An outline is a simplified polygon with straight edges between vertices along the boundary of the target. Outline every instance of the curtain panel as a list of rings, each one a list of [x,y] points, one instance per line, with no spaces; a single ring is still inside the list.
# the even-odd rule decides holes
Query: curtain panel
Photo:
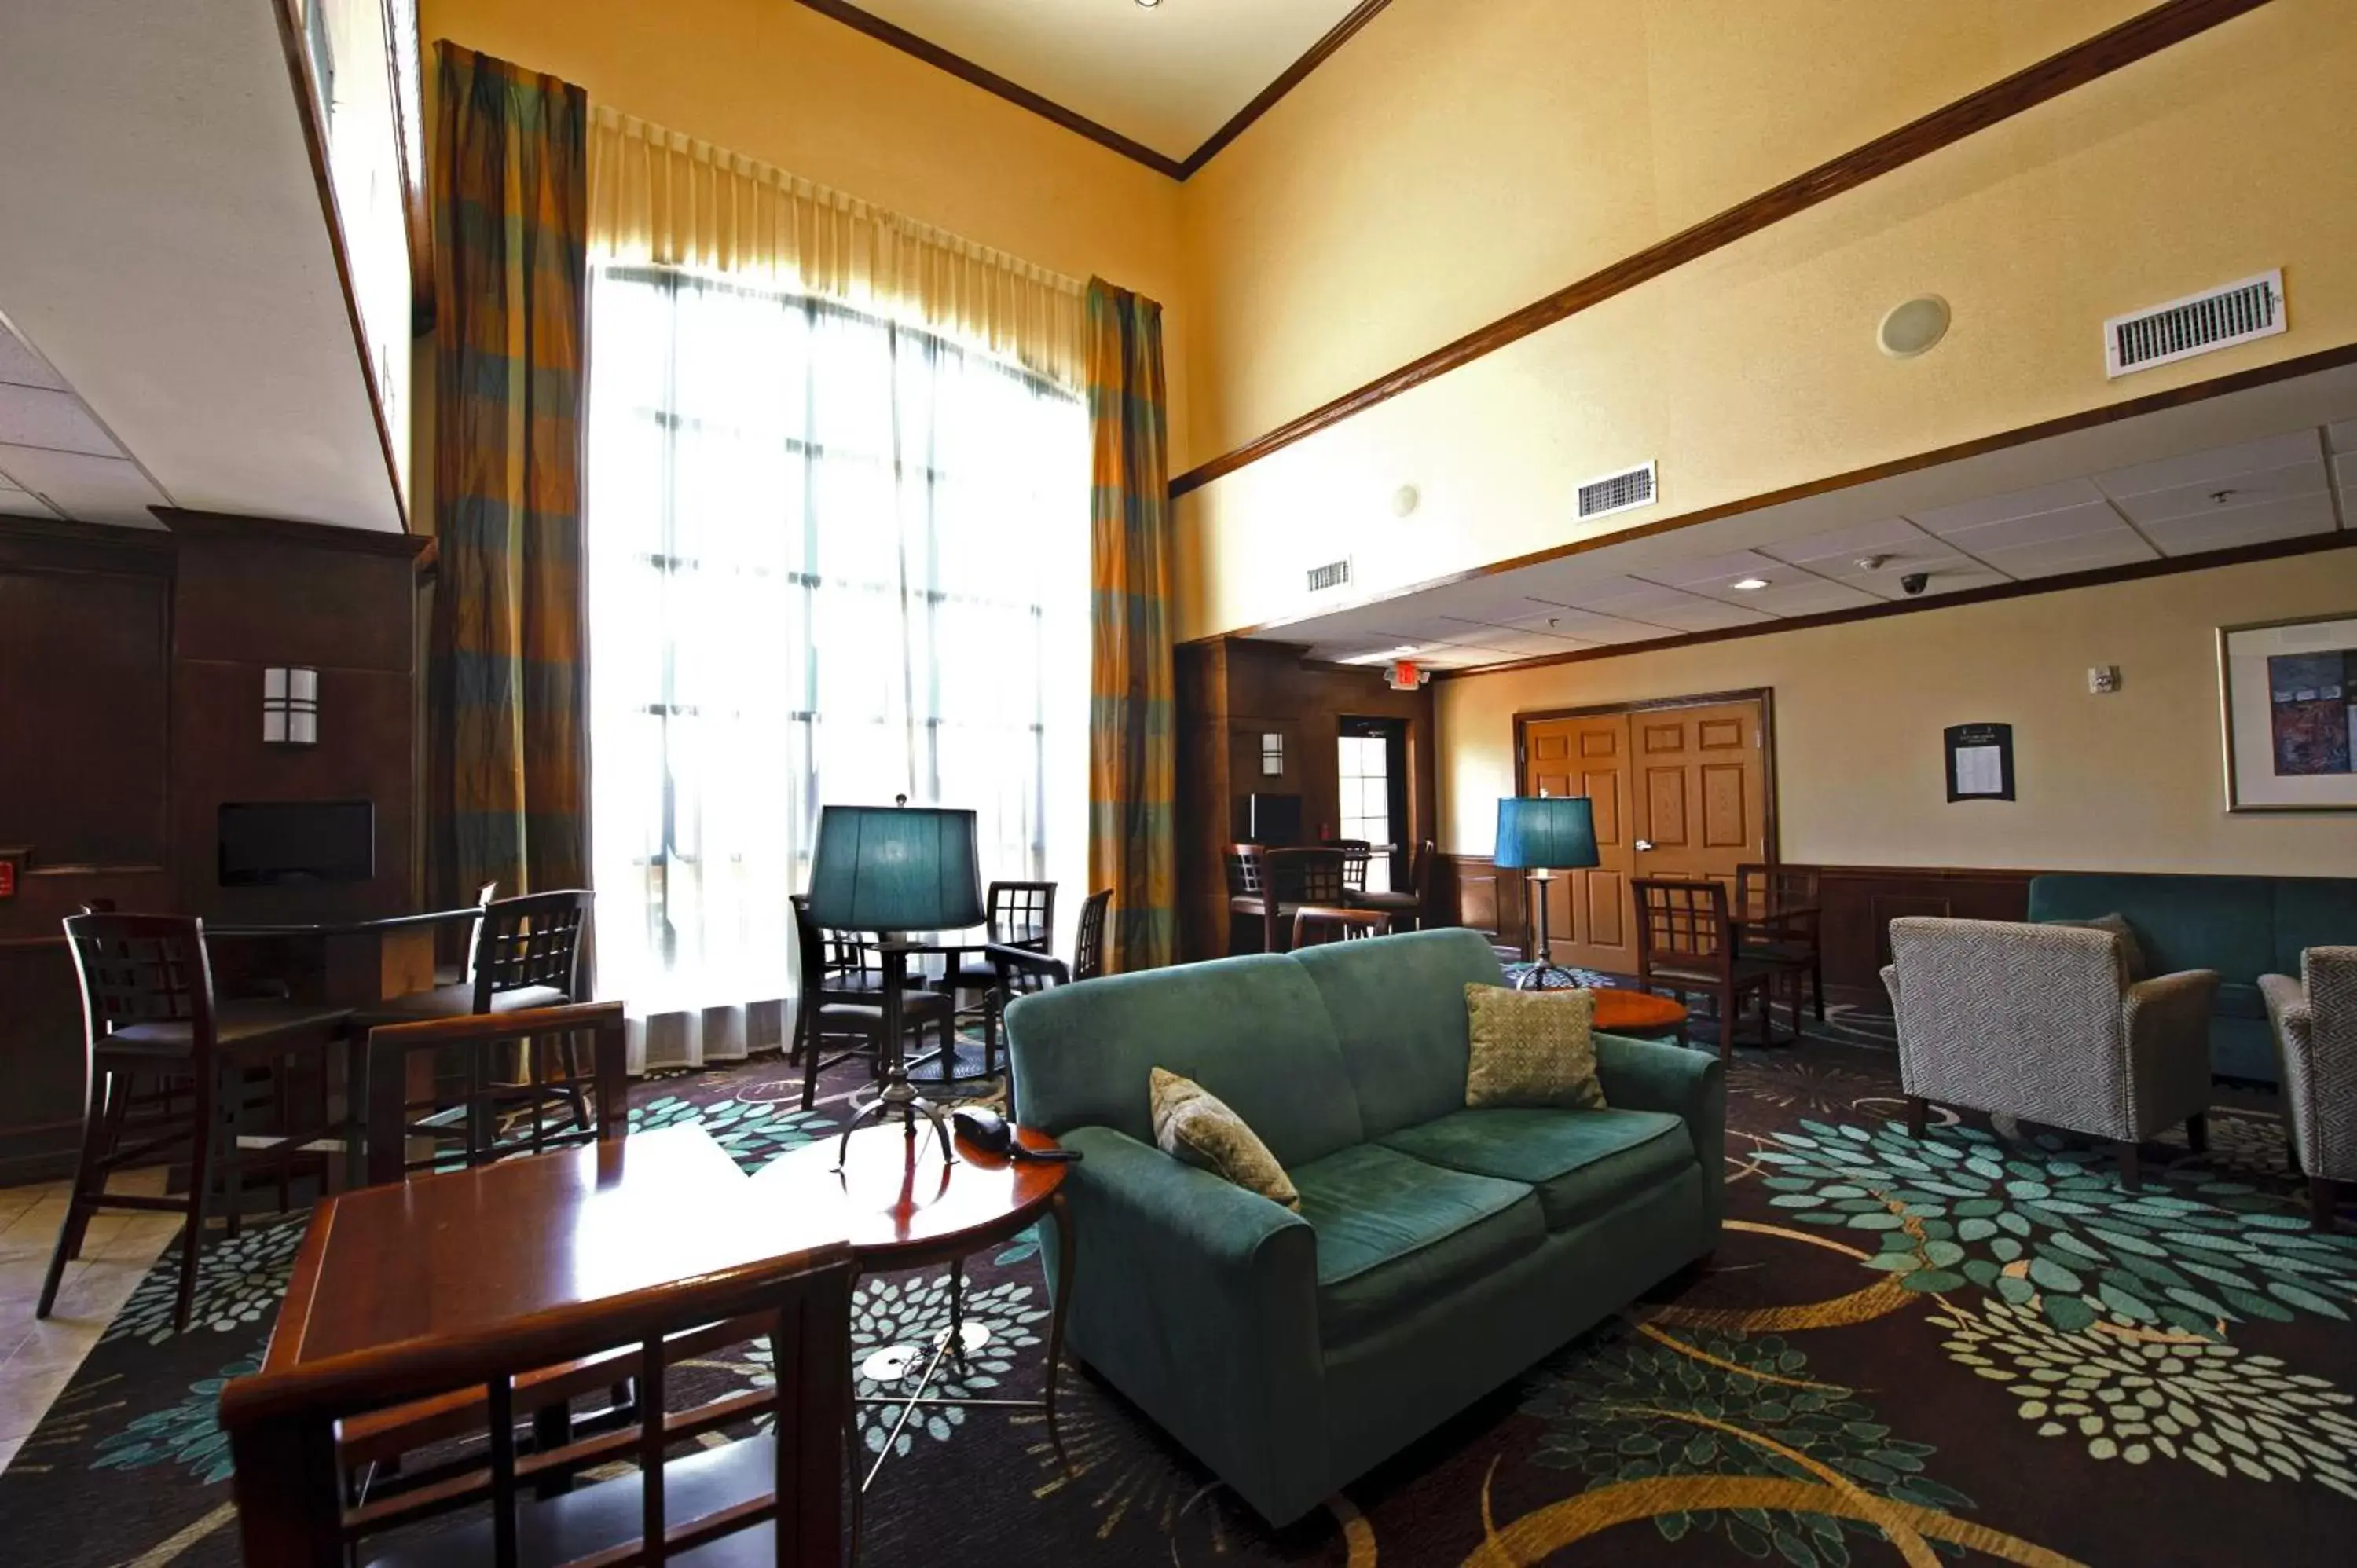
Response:
[[[1160,305],[1096,279],[1088,287],[1088,406],[1092,444],[1090,886],[1114,891],[1108,934],[1111,967],[1125,972],[1168,964],[1176,959],[1175,728],[1173,658],[1169,618],[1171,553]]]
[[[827,188],[600,105],[591,113],[589,154],[590,234],[600,259],[682,268],[834,299],[985,348],[1078,392],[1085,385],[1084,313],[1081,283],[860,201]]]
[[[430,718],[433,884],[443,903],[470,900],[478,884],[496,879],[502,895],[586,886],[587,764],[581,562],[582,399],[587,273],[587,108],[584,90],[445,42],[437,43],[438,134],[431,173],[436,295],[435,475],[438,567],[433,618]]]

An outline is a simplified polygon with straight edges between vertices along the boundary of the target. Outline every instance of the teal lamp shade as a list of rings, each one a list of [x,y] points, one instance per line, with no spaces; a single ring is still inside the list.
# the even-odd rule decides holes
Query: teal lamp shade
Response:
[[[823,806],[813,860],[809,893],[811,917],[820,926],[837,930],[880,932],[958,929],[980,924],[985,917],[979,888],[975,812],[962,809]]]
[[[1553,870],[1594,867],[1600,864],[1594,831],[1592,801],[1585,797],[1542,797],[1500,798],[1493,864],[1503,869]]]

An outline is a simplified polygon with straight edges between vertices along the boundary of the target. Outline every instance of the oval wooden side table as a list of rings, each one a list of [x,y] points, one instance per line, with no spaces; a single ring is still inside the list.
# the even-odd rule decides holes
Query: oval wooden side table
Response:
[[[1591,1027],[1598,1031],[1640,1038],[1672,1036],[1682,1045],[1686,1043],[1687,1008],[1675,999],[1634,990],[1615,987],[1594,989],[1595,1011]]]

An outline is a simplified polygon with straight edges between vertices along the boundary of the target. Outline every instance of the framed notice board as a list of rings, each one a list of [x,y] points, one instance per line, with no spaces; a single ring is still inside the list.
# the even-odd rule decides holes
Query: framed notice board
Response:
[[[1949,726],[1943,733],[1949,802],[1973,800],[2016,800],[2013,728],[2009,724],[1982,723]]]

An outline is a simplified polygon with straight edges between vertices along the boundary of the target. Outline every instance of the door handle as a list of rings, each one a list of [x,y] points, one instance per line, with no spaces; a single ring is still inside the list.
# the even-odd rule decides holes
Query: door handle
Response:
[[[1647,839],[1641,838],[1634,841],[1633,847],[1637,852],[1651,852],[1655,847],[1652,842]]]

